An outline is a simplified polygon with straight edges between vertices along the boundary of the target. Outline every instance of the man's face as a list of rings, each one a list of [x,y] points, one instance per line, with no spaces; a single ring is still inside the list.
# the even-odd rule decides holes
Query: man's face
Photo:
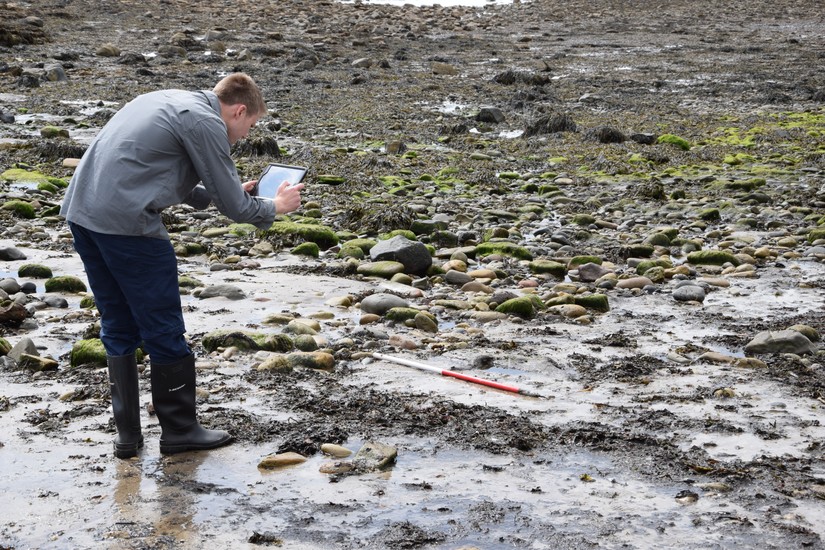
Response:
[[[228,107],[226,113],[223,113],[223,119],[226,125],[230,145],[234,145],[239,140],[247,137],[251,128],[255,126],[260,116],[259,114],[249,115],[245,105],[234,105]]]

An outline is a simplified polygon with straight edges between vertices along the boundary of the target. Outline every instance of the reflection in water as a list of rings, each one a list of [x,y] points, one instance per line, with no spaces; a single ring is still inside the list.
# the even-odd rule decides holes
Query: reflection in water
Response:
[[[114,489],[114,500],[121,515],[129,516],[132,510],[135,498],[139,491],[141,479],[141,463],[136,460],[116,460],[116,483]]]
[[[157,489],[157,499],[160,505],[160,516],[154,525],[159,536],[173,537],[176,542],[183,543],[192,542],[192,537],[196,530],[196,525],[193,521],[195,506],[193,487],[195,483],[196,471],[208,454],[201,452],[190,452],[163,458],[159,462],[160,476]]]
[[[151,460],[118,460],[116,467],[116,480],[113,497],[116,505],[115,526],[108,534],[109,539],[124,539],[143,538],[147,542],[152,541],[186,546],[197,541],[197,529],[193,519],[196,510],[195,493],[197,471],[208,454],[192,452]],[[144,477],[144,467],[147,471]]]

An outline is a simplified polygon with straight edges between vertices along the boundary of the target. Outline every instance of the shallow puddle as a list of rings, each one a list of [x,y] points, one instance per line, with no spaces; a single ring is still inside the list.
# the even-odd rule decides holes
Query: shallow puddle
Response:
[[[653,486],[623,472],[623,467],[602,456],[580,451],[560,457],[526,457],[520,460],[496,455],[437,450],[428,440],[398,440],[399,456],[396,465],[383,472],[333,479],[317,470],[328,458],[316,455],[303,464],[274,471],[260,471],[256,465],[272,448],[236,445],[207,453],[190,453],[162,458],[157,455],[156,440],[150,437],[140,458],[124,461],[110,458],[108,441],[66,441],[56,446],[36,435],[26,445],[7,444],[0,488],[5,496],[4,538],[26,542],[26,546],[83,547],[140,541],[149,546],[167,537],[177,545],[207,540],[217,544],[250,537],[255,533],[274,533],[290,547],[327,548],[345,531],[364,543],[389,525],[407,521],[432,533],[467,531],[445,549],[477,544],[485,548],[511,548],[514,541],[539,531],[575,536],[615,548],[631,542],[635,548],[655,547],[664,528],[672,538],[689,534],[692,544],[712,543],[716,534],[696,532],[693,522],[698,518],[723,514],[746,517],[748,512],[711,496],[686,505],[674,497],[690,485],[677,481]],[[624,525],[608,535],[600,530],[605,522]],[[362,442],[350,440],[347,445],[356,451]],[[498,539],[502,544],[490,546],[489,541]]]

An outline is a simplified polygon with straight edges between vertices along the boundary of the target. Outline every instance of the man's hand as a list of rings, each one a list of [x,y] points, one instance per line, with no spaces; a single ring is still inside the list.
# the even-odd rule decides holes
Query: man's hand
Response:
[[[299,183],[293,186],[288,182],[284,181],[279,188],[274,199],[277,214],[283,214],[291,212],[300,207],[301,201],[300,191],[304,188],[304,183]]]
[[[258,180],[252,180],[241,184],[243,185],[242,186],[242,187],[246,192],[251,194],[252,191],[257,183]]]

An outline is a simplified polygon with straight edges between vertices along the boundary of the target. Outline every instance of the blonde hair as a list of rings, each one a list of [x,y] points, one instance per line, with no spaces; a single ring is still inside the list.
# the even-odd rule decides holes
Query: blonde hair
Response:
[[[213,90],[221,102],[228,105],[242,104],[246,106],[250,115],[259,115],[267,113],[267,108],[263,98],[261,90],[251,77],[244,73],[234,73],[225,77],[218,82]]]

